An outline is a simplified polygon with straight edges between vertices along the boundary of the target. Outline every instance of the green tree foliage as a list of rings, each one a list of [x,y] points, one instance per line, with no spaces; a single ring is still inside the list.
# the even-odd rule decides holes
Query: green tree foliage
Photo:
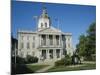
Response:
[[[95,52],[96,48],[96,23],[93,23],[93,25],[92,23],[87,31],[87,36],[88,42],[87,40],[88,44],[88,48],[90,48],[93,55],[94,53],[95,55],[96,50]]]
[[[92,55],[95,55],[96,49],[96,23],[92,23],[89,27],[86,33],[86,35],[81,35],[79,38],[79,42],[76,46],[76,52],[81,56],[85,57],[86,60],[92,60]]]

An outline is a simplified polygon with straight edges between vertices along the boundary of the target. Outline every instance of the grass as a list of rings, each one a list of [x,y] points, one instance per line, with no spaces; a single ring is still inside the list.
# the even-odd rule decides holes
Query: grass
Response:
[[[47,72],[55,72],[66,71],[70,71],[83,70],[87,70],[96,69],[96,63],[82,63],[84,64],[77,65],[63,66],[55,66],[52,68],[46,71]],[[15,69],[13,65],[12,67],[12,71],[13,73],[12,74],[16,73],[17,74],[25,74],[34,73],[38,70],[48,66],[49,65],[39,65],[27,64],[29,65],[21,64],[17,64]]]
[[[83,70],[87,70],[96,69],[96,63],[84,63],[86,64],[77,65],[73,66],[75,65],[67,66],[55,66],[47,71],[48,72],[52,72],[65,71],[70,71]]]
[[[36,65],[28,64],[30,65],[22,64],[17,64],[16,67],[16,69],[14,65],[12,67],[12,74],[16,74],[14,73],[19,74],[23,74],[36,73],[34,72],[45,67],[49,65]]]
[[[47,65],[27,65],[27,68],[31,69],[32,71],[36,71],[43,68],[49,66]]]

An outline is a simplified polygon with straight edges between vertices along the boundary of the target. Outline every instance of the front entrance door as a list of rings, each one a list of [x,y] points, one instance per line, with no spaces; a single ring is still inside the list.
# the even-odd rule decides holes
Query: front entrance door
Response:
[[[60,58],[60,49],[58,49],[57,48],[56,53],[57,58]]]
[[[46,50],[42,50],[42,55],[43,59],[46,59]]]
[[[51,50],[53,49],[49,50],[49,55],[50,59],[53,59],[53,50]]]

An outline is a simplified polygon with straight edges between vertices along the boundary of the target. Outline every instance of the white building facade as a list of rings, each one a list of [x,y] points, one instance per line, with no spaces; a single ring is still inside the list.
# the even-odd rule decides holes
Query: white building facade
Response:
[[[66,54],[71,55],[73,54],[72,38],[72,34],[70,33],[65,33],[58,29],[51,26],[51,21],[49,16],[48,16],[46,8],[43,8],[42,14],[40,16],[38,20],[38,27],[36,31],[27,31],[19,30],[18,33],[18,56],[26,58],[28,54],[29,55],[33,56],[38,57],[39,61],[37,62],[48,61],[56,61],[64,57]],[[43,59],[45,60],[42,60]]]

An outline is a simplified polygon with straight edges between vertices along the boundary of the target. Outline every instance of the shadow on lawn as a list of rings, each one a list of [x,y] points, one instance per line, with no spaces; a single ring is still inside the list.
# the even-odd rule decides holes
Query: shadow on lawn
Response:
[[[26,65],[22,64],[17,64],[16,66],[13,64],[12,63],[11,69],[11,73],[12,75],[19,74],[23,74],[34,73],[34,71],[30,70]]]

